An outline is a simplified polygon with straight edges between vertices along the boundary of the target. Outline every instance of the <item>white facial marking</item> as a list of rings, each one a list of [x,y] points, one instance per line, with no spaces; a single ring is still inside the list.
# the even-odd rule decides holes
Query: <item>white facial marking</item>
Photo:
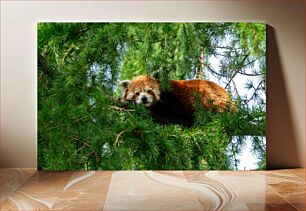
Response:
[[[152,95],[151,95],[146,92],[140,92],[139,96],[137,96],[136,101],[137,104],[142,104],[146,106],[147,106],[147,107],[152,105],[153,101],[154,100]]]
[[[157,101],[160,100],[160,92],[161,91],[157,90],[153,93],[155,93],[155,96]]]
[[[146,86],[145,89],[146,92],[151,91],[152,91],[152,88],[148,86]]]
[[[134,94],[130,92],[128,93],[126,98],[128,99],[126,100],[132,100],[132,99],[134,95]]]

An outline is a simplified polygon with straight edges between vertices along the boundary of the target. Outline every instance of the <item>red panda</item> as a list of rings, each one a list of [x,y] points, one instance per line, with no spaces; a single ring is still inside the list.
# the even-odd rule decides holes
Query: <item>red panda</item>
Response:
[[[125,80],[120,83],[122,87],[123,94],[120,102],[133,101],[138,104],[142,104],[150,109],[152,116],[163,123],[193,123],[193,115],[195,111],[194,105],[197,97],[198,97],[202,105],[205,109],[216,109],[216,111],[220,112],[228,110],[236,110],[235,106],[225,89],[219,85],[211,81],[198,79],[192,80],[170,80],[170,91],[165,91],[161,90],[159,80],[147,75],[135,76],[132,80]]]

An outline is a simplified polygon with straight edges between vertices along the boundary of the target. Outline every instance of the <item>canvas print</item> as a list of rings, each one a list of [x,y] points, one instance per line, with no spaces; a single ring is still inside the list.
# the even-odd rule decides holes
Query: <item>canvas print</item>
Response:
[[[262,23],[247,22],[227,23],[222,22],[208,23],[204,22],[146,23],[64,23],[41,22],[37,24],[38,38],[38,168],[44,170],[260,170],[266,168],[266,25]]]

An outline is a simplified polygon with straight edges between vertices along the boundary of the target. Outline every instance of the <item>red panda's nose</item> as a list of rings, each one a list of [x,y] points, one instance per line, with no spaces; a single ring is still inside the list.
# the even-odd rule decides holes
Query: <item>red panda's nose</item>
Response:
[[[142,103],[146,103],[147,102],[147,98],[148,97],[144,96],[141,98]]]

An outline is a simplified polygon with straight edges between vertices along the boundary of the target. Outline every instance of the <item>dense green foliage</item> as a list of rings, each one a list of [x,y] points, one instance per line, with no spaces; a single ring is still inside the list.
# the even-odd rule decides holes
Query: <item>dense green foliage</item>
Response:
[[[265,25],[253,23],[38,23],[38,162],[41,169],[71,170],[78,169],[106,169],[110,170],[121,169],[233,169],[237,164],[236,154],[244,147],[244,136],[252,136],[253,150],[260,159],[260,168],[265,168],[265,145],[263,139],[265,132]],[[221,85],[229,91],[236,100],[238,112],[216,113],[199,108],[195,114],[196,122],[194,127],[188,128],[176,124],[161,125],[154,122],[146,108],[131,104],[125,109],[116,99],[122,94],[118,84],[121,79],[131,79],[134,75],[149,74],[159,72],[163,89],[169,88],[168,79],[208,78],[213,76],[219,80]],[[250,78],[244,86],[252,94],[246,95],[239,93],[235,80],[238,74]],[[217,66],[213,64],[212,57],[216,57],[219,62]]]

